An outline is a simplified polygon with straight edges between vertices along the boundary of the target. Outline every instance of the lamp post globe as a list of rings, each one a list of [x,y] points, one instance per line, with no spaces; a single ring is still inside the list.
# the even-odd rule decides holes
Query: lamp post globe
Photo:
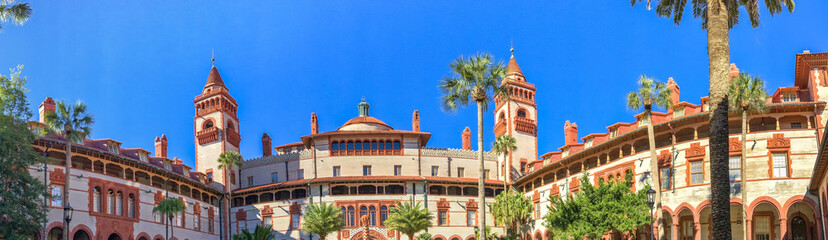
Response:
[[[654,198],[655,198],[656,191],[651,188],[646,191],[647,197],[647,202],[648,206],[652,209],[655,202]]]
[[[67,223],[71,222],[73,215],[74,209],[71,207],[72,206],[67,204],[66,208],[65,206],[64,209],[64,219],[65,219]]]

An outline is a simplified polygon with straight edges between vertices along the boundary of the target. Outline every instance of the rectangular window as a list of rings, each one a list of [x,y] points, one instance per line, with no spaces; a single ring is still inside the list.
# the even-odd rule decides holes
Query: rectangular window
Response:
[[[660,170],[661,188],[664,189],[670,189],[672,188],[671,183],[671,169],[669,168],[661,168]]]
[[[521,162],[520,167],[520,172],[523,173],[525,172],[526,168],[526,164],[525,162]]]
[[[489,175],[490,171],[489,169],[484,169],[484,179],[489,179],[490,173]]]
[[[457,177],[459,178],[463,178],[465,177],[464,172],[464,168],[460,167],[458,167],[457,170]]]
[[[796,92],[784,92],[782,95],[782,102],[793,102],[797,101],[797,99]]]
[[[737,155],[738,156],[730,156],[729,159],[729,176],[731,181],[741,180],[741,156]]]
[[[266,217],[263,217],[263,220],[262,225],[267,226],[272,226],[272,217],[268,216],[264,216]]]
[[[588,148],[592,146],[593,142],[593,138],[589,138],[591,139],[587,139],[584,144],[585,144],[585,148]]]
[[[119,147],[117,145],[113,144],[107,144],[109,148],[109,151],[113,153],[118,153]]]
[[[676,118],[684,116],[684,113],[685,107],[679,107],[674,109],[674,116],[672,117]]]
[[[196,214],[193,214],[193,226],[195,230],[200,230],[201,223],[200,216]]]
[[[755,238],[753,239],[760,240],[770,240],[771,226],[771,221],[770,217],[766,216],[756,216],[758,217],[754,217],[754,220],[753,225],[754,223]]]
[[[176,225],[180,227],[183,227],[183,217],[184,219],[183,213],[179,212],[181,213],[176,214]]]
[[[341,174],[341,170],[340,166],[334,166],[333,169],[333,176],[336,177],[340,176]]]
[[[139,154],[139,159],[144,162],[147,162],[148,161],[148,157],[147,153],[142,152],[140,153]]]
[[[273,172],[272,174],[271,172],[271,179],[272,183],[279,182],[278,172],[277,174],[277,172]]]
[[[442,226],[447,225],[447,211],[445,210],[439,210],[438,213],[438,226]]]
[[[253,176],[249,176],[247,177],[248,187],[254,186],[253,185]]]
[[[291,218],[292,224],[291,222],[292,229],[300,229],[301,227],[300,215],[298,214],[293,214]]]
[[[774,153],[772,154],[773,162],[773,176],[771,177],[788,177],[788,157],[787,153],[783,152],[779,153]]]
[[[691,178],[691,184],[699,184],[703,183],[704,179],[704,172],[703,161],[699,160],[701,161],[696,161],[690,162]]]
[[[171,171],[171,166],[170,162],[165,162],[164,164],[164,168],[169,171],[170,169]]]
[[[213,219],[208,219],[208,225],[207,223],[208,228],[208,232],[210,233],[214,233]]]
[[[62,192],[63,186],[57,185],[53,185],[51,191],[51,206],[54,207],[62,207]]]
[[[207,173],[207,181],[209,182],[213,182],[213,173],[211,172],[209,173]]]
[[[401,165],[395,165],[394,168],[394,176],[400,176],[401,174]]]
[[[304,179],[304,170],[302,169],[298,169],[297,172],[297,179]]]
[[[616,129],[612,129],[610,135],[611,139],[613,137],[615,137],[619,134],[618,133],[617,127]]]
[[[476,224],[476,215],[477,215],[475,211],[467,211],[467,226],[475,226]]]
[[[432,166],[431,169],[431,176],[436,176],[438,175],[439,167],[437,166]]]
[[[363,168],[363,176],[371,176],[372,172],[371,166],[369,165],[364,165]]]
[[[638,122],[639,127],[645,126],[649,124],[649,119],[643,118],[643,116],[641,120],[640,118]]]
[[[792,129],[798,129],[802,128],[802,123],[800,122],[791,122],[790,124]]]
[[[541,209],[539,204],[540,203],[536,202],[532,205],[534,205],[534,215],[535,219],[537,219],[541,217],[540,210]]]

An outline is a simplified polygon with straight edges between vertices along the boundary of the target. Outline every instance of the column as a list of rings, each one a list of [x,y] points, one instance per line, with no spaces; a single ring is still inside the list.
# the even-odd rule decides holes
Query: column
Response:
[[[694,127],[693,139],[696,140],[698,139],[698,131],[697,127]]]
[[[788,239],[786,238],[787,230],[787,219],[785,218],[780,218],[780,233],[781,239]]]
[[[678,222],[676,217],[673,217],[674,220],[673,223],[671,231],[672,239],[677,240],[678,240],[678,235],[679,227]]]
[[[694,221],[694,239],[697,240],[701,240],[701,226],[700,222],[696,221]]]
[[[749,216],[747,219],[746,217],[744,224],[748,225],[747,226],[747,231],[745,234],[745,240],[751,240],[753,239],[752,232],[753,228],[752,224],[752,220]]]
[[[780,125],[781,125],[779,121],[779,118],[778,117],[774,117],[776,122],[776,126],[775,130],[780,130]]]

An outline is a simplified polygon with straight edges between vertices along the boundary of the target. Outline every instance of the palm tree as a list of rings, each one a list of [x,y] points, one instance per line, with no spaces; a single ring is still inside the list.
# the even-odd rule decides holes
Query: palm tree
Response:
[[[57,101],[55,112],[47,112],[45,118],[47,128],[44,129],[50,133],[58,135],[63,135],[65,139],[66,150],[65,169],[65,185],[62,194],[63,208],[69,206],[69,194],[71,170],[72,143],[77,142],[82,143],[84,138],[91,133],[91,126],[94,122],[93,116],[87,113],[87,107],[83,102],[79,101],[75,105],[66,104],[62,101]],[[64,231],[64,239],[69,239],[69,231]],[[69,229],[68,224],[64,218],[64,223],[65,229]]]
[[[152,212],[155,214],[161,214],[162,217],[167,217],[167,222],[165,231],[165,235],[167,235],[167,233],[174,217],[178,214],[184,212],[186,209],[186,207],[181,199],[170,198],[166,198],[160,202],[153,208]],[[165,236],[168,240],[169,236]]]
[[[321,240],[325,240],[328,234],[341,230],[344,225],[344,221],[342,217],[342,211],[333,204],[329,204],[322,202],[323,203],[309,205],[304,215],[303,229],[310,233],[317,234]]]
[[[229,220],[230,210],[232,206],[232,189],[230,185],[229,173],[234,167],[236,168],[241,167],[243,159],[241,155],[237,152],[231,151],[227,151],[222,153],[221,153],[217,161],[219,163],[218,168],[223,169],[224,175],[225,189],[228,193],[228,198],[227,215]],[[229,234],[230,225],[230,221],[226,221],[225,229],[229,229],[227,234]]]
[[[495,197],[495,201],[491,206],[491,211],[496,223],[501,224],[505,227],[507,237],[514,236],[521,236],[524,231],[528,229],[530,221],[532,221],[533,213],[534,209],[531,200],[526,197],[522,193],[512,190],[508,190]]]
[[[747,116],[749,111],[759,112],[763,112],[767,109],[765,104],[768,97],[763,80],[757,77],[753,77],[742,72],[740,75],[732,80],[729,91],[729,95],[731,107],[741,114],[742,119],[741,140],[742,148],[740,162],[740,169],[741,193],[743,202],[747,202],[746,184],[745,180],[746,176],[745,174],[747,143],[746,137],[747,131]],[[747,206],[743,203],[742,216],[743,220],[747,218],[746,214]],[[743,224],[743,232],[747,234],[747,224]]]
[[[497,137],[496,141],[493,144],[492,151],[498,154],[503,154],[504,160],[504,191],[508,191],[508,182],[510,179],[511,166],[506,161],[507,155],[508,157],[509,152],[513,151],[517,149],[516,142],[515,138],[507,134],[502,135]]]
[[[21,25],[26,22],[31,14],[32,10],[28,3],[17,3],[13,0],[0,0],[0,31],[2,31],[2,25],[10,20],[14,21],[15,24]]]
[[[478,188],[478,194],[480,206],[479,213],[479,229],[485,232],[486,218],[485,220],[484,175],[483,144],[483,112],[487,110],[489,102],[495,97],[504,100],[509,98],[507,89],[500,81],[505,77],[506,69],[502,61],[495,63],[492,56],[486,53],[479,53],[464,59],[462,55],[449,65],[453,72],[453,76],[445,76],[438,87],[445,93],[442,97],[444,110],[451,111],[455,111],[461,106],[467,106],[472,99],[477,105],[478,125],[478,132],[477,136],[478,146],[479,175]],[[483,238],[479,240],[485,240],[485,236]]]
[[[729,76],[729,29],[738,23],[739,6],[744,6],[747,11],[752,27],[759,27],[759,1],[721,0],[712,0],[700,1],[692,0],[692,6],[693,17],[702,18],[702,28],[707,31],[707,43],[709,62],[709,102],[711,115],[709,133],[711,180],[711,198],[713,225],[713,239],[731,239],[730,207],[729,199],[730,189],[728,159],[728,100],[727,96]],[[658,0],[656,11],[657,15],[665,17],[671,17],[676,25],[681,22],[688,0]],[[764,2],[771,16],[780,13],[786,6],[788,11],[792,12],[795,6],[794,0],[773,0]],[[641,0],[630,0],[633,5]],[[647,0],[647,9],[649,9],[651,0]]]
[[[253,230],[255,231],[251,233],[249,230],[245,229],[242,230],[242,233],[233,235],[232,240],[270,240],[276,239],[275,238],[272,233],[271,229],[272,229],[271,225],[261,226],[263,225],[259,225]]]
[[[387,225],[389,229],[399,231],[399,232],[408,236],[408,240],[413,240],[416,233],[420,231],[427,230],[432,224],[433,217],[430,212],[421,206],[420,202],[414,203],[410,201],[406,201],[404,202],[398,202],[396,206],[392,208],[387,220],[382,224]]]
[[[656,152],[654,132],[652,117],[652,109],[653,105],[662,107],[668,109],[673,106],[670,98],[671,90],[667,88],[664,83],[656,81],[643,75],[638,79],[639,87],[638,92],[631,92],[627,94],[627,105],[632,109],[637,110],[644,107],[644,117],[638,121],[644,121],[647,125],[648,141],[649,139],[650,164],[651,168],[650,175],[651,185],[656,192],[654,209],[656,209],[655,214],[655,222],[661,223],[662,219],[661,202],[661,190],[657,157]],[[663,236],[663,227],[658,223],[658,234],[660,240]]]

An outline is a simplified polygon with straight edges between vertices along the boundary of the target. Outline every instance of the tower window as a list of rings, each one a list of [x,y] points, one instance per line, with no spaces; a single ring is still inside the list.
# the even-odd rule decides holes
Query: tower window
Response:
[[[205,121],[205,122],[203,126],[204,129],[206,129],[214,127],[214,122],[213,124],[212,120],[209,120]]]
[[[522,109],[521,109],[517,111],[517,116],[519,117],[526,118],[526,111]]]
[[[499,116],[499,121],[502,121],[506,119],[505,114],[504,112],[501,112]]]

